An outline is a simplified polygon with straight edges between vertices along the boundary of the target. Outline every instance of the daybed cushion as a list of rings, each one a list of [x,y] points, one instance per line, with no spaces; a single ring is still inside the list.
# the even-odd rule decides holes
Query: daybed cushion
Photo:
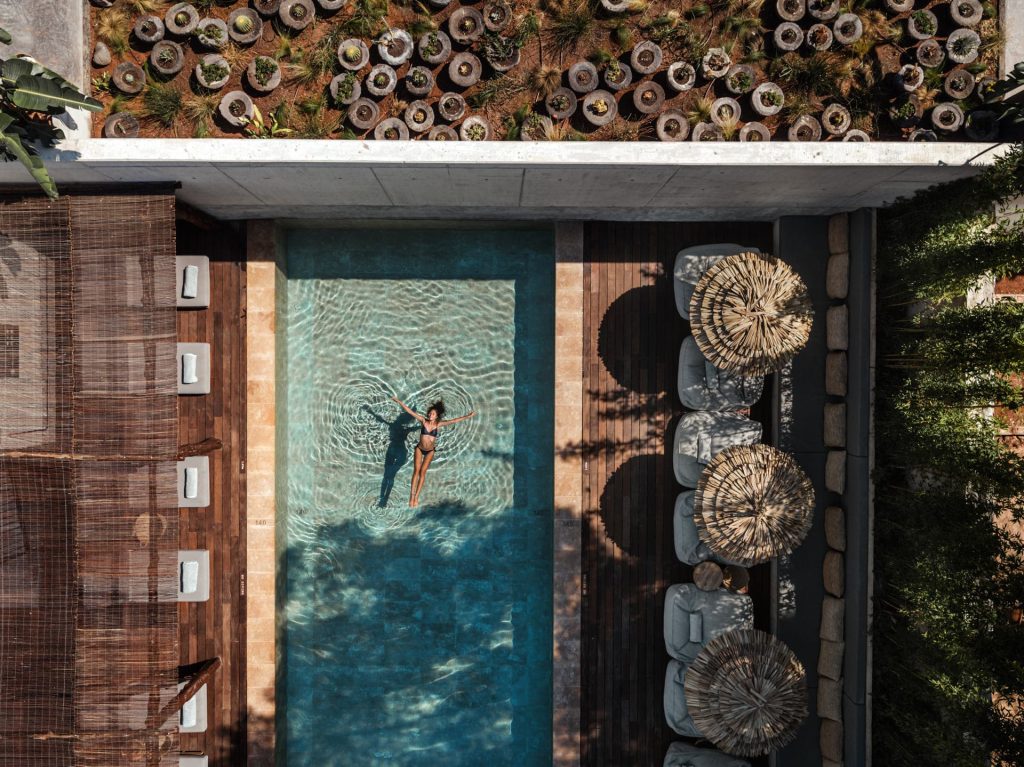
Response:
[[[672,585],[666,592],[664,615],[664,637],[667,651],[670,656],[686,663],[692,663],[703,646],[719,635],[733,629],[753,628],[753,609],[751,597],[720,589],[710,592],[699,589],[692,583]]]
[[[663,705],[666,722],[670,728],[682,736],[697,738],[701,737],[701,733],[697,729],[688,711],[684,689],[687,666],[677,660],[673,659],[668,664],[665,678],[663,700]]]
[[[178,369],[178,394],[209,394],[211,389],[210,343],[177,343]]]
[[[689,490],[680,493],[677,497],[675,504],[673,519],[674,547],[677,558],[685,564],[696,565],[709,560],[728,565],[737,563],[715,554],[700,538],[694,518],[694,507],[695,491]]]
[[[207,731],[207,685],[204,684],[182,707],[179,713],[179,733],[199,733]],[[178,684],[178,691],[184,688],[186,683],[182,682]]]
[[[210,505],[210,479],[209,456],[189,456],[177,462],[178,506],[186,508],[204,508]]]
[[[208,550],[178,550],[179,581],[178,586],[178,602],[199,602],[208,601],[210,594],[210,556]]]
[[[673,281],[676,305],[680,316],[689,320],[689,305],[695,286],[704,272],[723,257],[745,252],[760,253],[758,248],[730,243],[714,244],[683,249],[677,254],[674,265],[674,277]]]
[[[210,302],[210,279],[209,260],[207,256],[197,255],[180,255],[175,257],[176,279],[176,305],[180,308],[201,308],[208,307]]]
[[[717,369],[704,357],[692,336],[688,336],[682,343],[678,367],[678,389],[680,400],[684,407],[694,410],[732,410],[751,406],[761,397],[765,378],[739,376]]]
[[[682,742],[675,742],[670,745],[662,767],[750,767],[750,763],[738,757],[732,756],[710,748],[700,748],[691,744]]]
[[[179,767],[209,767],[209,763],[208,756],[204,755],[180,755],[178,763]]]
[[[673,463],[676,479],[682,486],[695,488],[703,469],[717,453],[731,446],[756,444],[761,441],[762,430],[760,424],[738,414],[725,412],[691,412],[683,415],[676,428],[673,446]]]

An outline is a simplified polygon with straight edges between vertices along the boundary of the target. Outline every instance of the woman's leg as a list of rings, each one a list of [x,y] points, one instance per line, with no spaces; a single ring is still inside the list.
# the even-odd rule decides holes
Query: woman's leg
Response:
[[[414,496],[416,505],[418,505],[418,498],[423,486],[427,470],[434,456],[434,452],[433,450],[423,456],[423,460],[418,477],[418,483],[415,487]]]
[[[414,471],[411,482],[409,507],[415,507],[416,503],[417,487],[419,483],[419,479],[423,462],[423,457],[418,445],[414,450]]]

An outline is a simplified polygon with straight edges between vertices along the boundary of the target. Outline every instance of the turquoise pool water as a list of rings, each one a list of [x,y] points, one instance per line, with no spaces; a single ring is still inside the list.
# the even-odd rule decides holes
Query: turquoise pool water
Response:
[[[550,231],[410,229],[293,230],[287,235],[286,291],[278,322],[279,358],[279,488],[279,610],[278,763],[296,766],[371,765],[525,767],[551,764],[553,321],[553,237]],[[389,400],[395,394],[421,412],[434,398],[444,398],[450,418],[475,409],[477,418],[443,429],[417,509],[407,507],[418,425]]]

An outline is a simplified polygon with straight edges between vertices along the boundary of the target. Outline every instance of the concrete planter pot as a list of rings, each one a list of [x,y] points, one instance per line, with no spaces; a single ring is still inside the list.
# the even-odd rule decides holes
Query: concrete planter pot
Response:
[[[446,92],[438,99],[437,106],[439,115],[448,122],[454,122],[461,118],[465,113],[467,106],[464,97],[460,94],[453,92]]]
[[[410,136],[409,129],[405,122],[398,118],[391,117],[380,121],[374,128],[373,134],[375,140],[383,141],[408,140]]]
[[[983,20],[984,12],[983,6],[979,0],[951,0],[949,8],[952,19],[958,25],[962,27],[975,27]]]
[[[931,116],[932,124],[936,130],[946,133],[952,133],[961,129],[964,125],[965,117],[963,111],[957,104],[945,103],[937,105],[932,111]]]
[[[412,56],[414,51],[414,45],[412,37],[405,30],[395,29],[384,32],[377,45],[378,54],[383,61],[393,67],[397,67],[409,60]]]
[[[282,73],[277,61],[267,56],[256,56],[246,69],[248,84],[252,89],[260,93],[270,93],[281,83]]]
[[[491,130],[490,125],[484,117],[476,115],[471,115],[464,120],[459,129],[460,140],[465,141],[488,141],[491,137]]]
[[[742,142],[769,142],[771,139],[771,133],[765,125],[759,122],[754,121],[745,124],[739,131],[739,140]]]
[[[735,95],[742,95],[751,92],[755,86],[755,72],[751,66],[740,64],[731,67],[725,79],[726,88],[731,93]]]
[[[662,86],[654,81],[645,81],[637,86],[632,93],[632,98],[633,104],[637,111],[647,115],[654,114],[661,110],[664,104],[666,95]]]
[[[741,113],[741,108],[739,103],[736,99],[729,97],[720,97],[714,101],[711,107],[711,119],[714,124],[723,127],[735,124],[740,119]]]
[[[968,98],[974,91],[976,82],[974,77],[967,69],[954,69],[947,74],[944,83],[944,90],[952,99],[962,100]]]
[[[819,23],[810,27],[807,33],[806,40],[807,46],[816,51],[826,51],[831,47],[834,40],[834,36],[832,30],[825,24]]]
[[[428,131],[427,140],[432,141],[459,141],[458,134],[455,129],[448,125],[436,125]]]
[[[603,8],[610,13],[616,14],[626,12],[628,9],[630,4],[630,0],[600,0],[600,3]]]
[[[663,60],[663,52],[661,48],[657,43],[647,40],[639,43],[633,48],[630,58],[630,65],[634,71],[642,75],[647,75],[651,74],[659,69]]]
[[[502,54],[487,52],[486,57],[487,61],[490,66],[495,72],[504,73],[509,71],[518,66],[521,60],[521,52],[519,48],[513,47],[510,53]]]
[[[999,136],[999,128],[998,117],[994,112],[987,110],[976,110],[967,116],[964,123],[964,129],[968,137],[974,141],[996,141]]]
[[[562,120],[570,117],[576,112],[578,101],[576,95],[572,90],[566,87],[559,87],[549,96],[545,100],[545,109],[550,117],[556,120]]]
[[[837,18],[833,25],[833,29],[835,40],[841,44],[848,46],[854,44],[862,38],[864,31],[863,21],[856,15],[852,13],[844,13]]]
[[[348,111],[347,116],[350,123],[358,130],[364,131],[367,130],[377,123],[380,114],[378,104],[367,98],[358,98],[351,105]]]
[[[479,39],[486,30],[481,13],[473,8],[463,6],[455,10],[449,18],[449,34],[454,41],[463,45],[467,45]]]
[[[920,9],[913,12],[907,19],[907,29],[908,33],[913,39],[921,41],[934,37],[938,30],[938,20],[936,16],[932,11],[925,9]]]
[[[614,61],[603,71],[603,80],[607,88],[614,92],[622,90],[629,86],[632,81],[632,70],[629,65]]]
[[[998,81],[994,77],[988,76],[978,78],[976,85],[976,92],[983,101],[987,102],[991,95],[992,88],[995,86]]]
[[[197,81],[201,86],[209,90],[218,90],[224,86],[230,78],[231,72],[230,66],[223,56],[213,53],[202,57],[194,70],[194,74]]]
[[[903,129],[916,127],[923,115],[923,111],[920,102],[916,95],[910,94],[903,99],[895,103],[889,110],[889,117],[896,126]]]
[[[279,11],[281,0],[252,0],[253,7],[262,17],[270,17],[276,15]]]
[[[900,89],[905,92],[914,92],[923,85],[925,74],[923,68],[914,64],[906,64],[899,70],[898,77],[898,81],[900,85]]]
[[[520,129],[520,140],[525,141],[543,141],[548,139],[553,128],[552,120],[547,116],[531,113],[523,122]]]
[[[910,142],[921,143],[928,143],[938,141],[938,136],[934,131],[923,128],[918,128],[912,131],[908,139]]]
[[[150,66],[160,74],[164,76],[173,76],[183,69],[186,59],[184,50],[178,43],[170,40],[161,40],[153,46],[149,58]]]
[[[324,11],[330,13],[339,10],[347,4],[349,0],[317,0],[318,7]]]
[[[329,86],[329,91],[334,102],[339,105],[344,106],[348,106],[354,103],[362,96],[362,87],[357,75],[353,72],[344,72],[333,78]]]
[[[585,120],[594,127],[600,127],[608,124],[616,118],[618,111],[617,104],[613,96],[610,92],[602,90],[595,90],[588,93],[583,99],[582,112]]]
[[[820,122],[814,117],[810,115],[804,115],[797,118],[790,126],[788,130],[788,140],[796,142],[816,142],[821,140],[822,134],[822,127]]]
[[[827,106],[824,111],[822,117],[822,125],[825,131],[831,135],[836,136],[840,136],[846,133],[852,126],[852,116],[848,108],[840,104],[834,103]]]
[[[103,128],[103,136],[107,138],[137,138],[140,130],[140,126],[139,122],[135,116],[127,112],[119,112],[110,116],[105,120]]]
[[[393,92],[397,84],[397,74],[392,66],[385,64],[378,64],[371,69],[365,80],[365,88],[367,92],[376,97],[383,97]]]
[[[982,41],[978,33],[972,29],[961,28],[955,31],[947,38],[946,47],[949,58],[953,61],[960,64],[970,64],[979,58]]]
[[[171,7],[164,15],[164,22],[166,33],[174,36],[183,37],[191,35],[199,23],[200,15],[192,3],[182,2]]]
[[[658,116],[655,127],[656,135],[660,141],[667,142],[685,141],[689,134],[689,122],[680,110],[668,110]]]
[[[721,128],[713,123],[700,122],[692,128],[691,137],[691,141],[696,142],[711,142],[724,141],[725,137]]]
[[[422,66],[412,66],[406,74],[405,80],[406,88],[410,94],[418,96],[427,96],[432,90],[434,86],[434,78],[433,74],[429,68]]]
[[[428,0],[429,3],[434,6],[440,8],[444,8],[448,6],[451,2],[451,0]]]
[[[223,48],[228,44],[229,40],[226,23],[222,19],[209,18],[201,20],[197,27],[194,34],[197,41],[201,46],[209,50],[219,50]]]
[[[222,97],[218,109],[220,115],[231,127],[243,128],[252,120],[254,113],[254,105],[249,96],[243,91],[237,90],[229,92]]]
[[[417,133],[421,133],[427,131],[433,126],[435,119],[435,114],[433,108],[426,101],[418,100],[410,103],[407,107],[404,113],[404,120],[410,131]]]
[[[777,27],[773,34],[773,38],[775,45],[779,50],[788,52],[798,50],[805,40],[805,35],[803,29],[795,23],[791,22],[784,22]]]
[[[449,64],[448,71],[450,79],[457,85],[463,88],[469,88],[480,80],[482,73],[482,64],[480,60],[475,54],[468,52],[463,52],[456,55]]]
[[[339,62],[342,67],[349,71],[357,71],[361,69],[369,63],[369,51],[367,45],[361,40],[353,38],[349,38],[341,42],[338,47],[337,56]]]
[[[575,63],[569,68],[568,75],[568,82],[570,88],[579,94],[589,93],[597,88],[599,84],[599,77],[597,69],[591,62],[583,60]]]
[[[427,63],[435,66],[441,64],[450,57],[452,50],[451,39],[445,32],[438,30],[426,33],[419,38],[417,48],[420,58]]]
[[[135,95],[141,92],[146,84],[146,75],[144,70],[133,62],[123,62],[115,67],[111,76],[111,80],[116,88],[123,93],[130,95]]]
[[[845,134],[842,138],[842,141],[847,142],[870,142],[871,138],[865,131],[858,129],[852,129]]]
[[[250,45],[261,38],[263,30],[263,21],[254,9],[248,8],[239,8],[230,13],[227,20],[228,33],[231,39],[240,45]]]
[[[315,20],[315,9],[312,0],[282,0],[278,12],[278,18],[281,24],[294,31],[299,32],[303,30]]]
[[[487,31],[495,32],[499,32],[505,29],[511,23],[513,16],[512,7],[504,0],[490,0],[484,6],[482,17]]]
[[[927,68],[935,68],[941,66],[945,58],[945,53],[941,45],[935,39],[928,39],[920,43],[917,48],[916,55],[918,61],[921,66]]]
[[[771,82],[766,82],[758,86],[751,95],[751,106],[757,114],[763,117],[776,115],[783,109],[785,102],[784,93],[781,87]]]
[[[704,56],[702,62],[702,72],[705,78],[712,79],[725,76],[728,72],[731,65],[731,59],[724,49],[720,48],[712,48]]]
[[[914,0],[885,0],[886,6],[891,10],[897,13],[903,13],[912,10],[914,5]]]
[[[776,12],[783,21],[794,22],[800,21],[805,15],[807,11],[807,7],[806,0],[776,0]]]
[[[133,28],[133,35],[139,41],[145,44],[153,44],[163,39],[165,34],[165,27],[163,22],[158,16],[147,14],[139,18],[136,22]]]
[[[827,21],[832,19],[839,15],[840,9],[840,0],[808,0],[808,11],[811,16],[821,21]]]
[[[668,69],[666,75],[667,82],[670,88],[677,92],[684,92],[692,89],[696,81],[696,70],[692,65],[686,62],[678,61],[671,64]]]

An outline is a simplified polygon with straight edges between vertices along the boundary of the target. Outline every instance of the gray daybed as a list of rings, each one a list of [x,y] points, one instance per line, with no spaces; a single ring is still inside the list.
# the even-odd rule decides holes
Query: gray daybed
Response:
[[[178,550],[178,559],[179,580],[178,587],[178,602],[201,602],[208,601],[210,594],[210,555],[208,550]]]
[[[175,257],[176,267],[176,304],[178,308],[205,308],[209,306],[210,300],[210,279],[209,260],[207,256],[199,255],[179,255]]]
[[[702,737],[688,711],[685,694],[685,678],[688,666],[673,658],[668,664],[664,683],[663,706],[666,722],[671,729],[682,736],[696,738]]]
[[[724,243],[692,247],[680,251],[676,257],[673,270],[673,280],[675,299],[678,312],[685,319],[689,319],[689,304],[696,285],[705,271],[725,256],[746,252],[761,253],[757,248],[730,243]]]
[[[688,664],[693,662],[702,648],[714,638],[731,630],[753,628],[753,606],[751,597],[724,590],[704,591],[689,583],[670,586],[666,592],[664,612],[664,639],[667,652],[671,657]]]
[[[210,506],[210,483],[209,456],[189,456],[177,462],[178,507],[183,508],[204,508]]]
[[[764,377],[745,377],[722,371],[715,367],[704,357],[692,336],[688,336],[682,343],[678,367],[678,390],[681,403],[691,410],[732,410],[752,406],[761,396],[764,384]]]
[[[691,412],[683,415],[676,428],[673,444],[673,466],[677,482],[686,487],[695,488],[703,469],[717,453],[728,447],[760,443],[762,433],[761,424],[737,414],[726,412]]]
[[[188,343],[178,342],[177,347],[178,385],[178,394],[192,395],[203,394],[209,394],[211,390],[211,374],[210,343]]]
[[[195,694],[184,703],[179,713],[179,733],[201,733],[206,731],[208,726],[208,712],[207,685],[203,684]],[[185,687],[185,683],[181,681],[178,685],[179,692]]]
[[[723,753],[714,749],[702,748],[681,741],[670,744],[662,767],[750,767],[750,763],[740,758]]]

